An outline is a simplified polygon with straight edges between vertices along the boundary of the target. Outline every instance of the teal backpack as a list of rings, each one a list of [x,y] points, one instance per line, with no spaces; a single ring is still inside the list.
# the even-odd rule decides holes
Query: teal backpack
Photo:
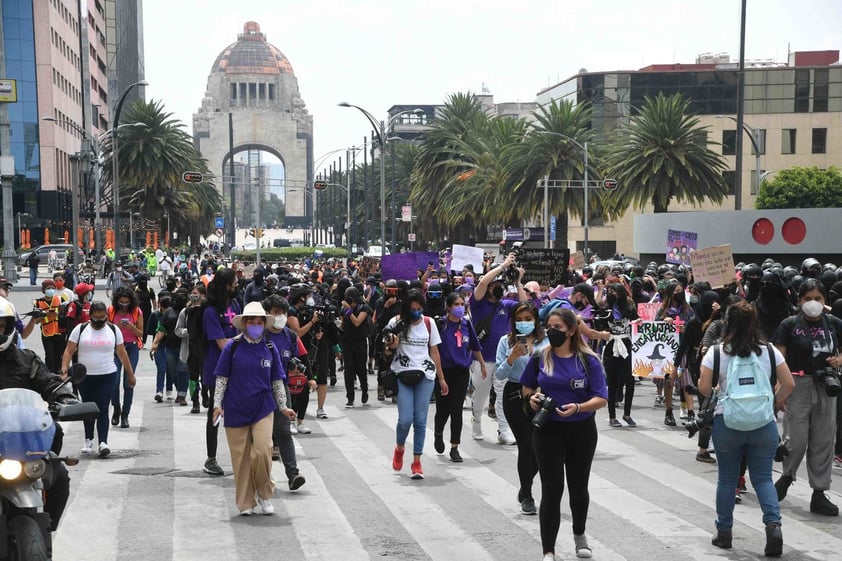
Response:
[[[719,397],[724,423],[730,429],[740,431],[752,431],[760,428],[775,420],[774,413],[774,386],[776,382],[775,357],[772,347],[766,344],[771,366],[771,375],[760,362],[757,354],[752,352],[748,357],[729,356],[729,361],[725,386]],[[717,344],[714,348],[714,377],[718,379],[721,347]]]

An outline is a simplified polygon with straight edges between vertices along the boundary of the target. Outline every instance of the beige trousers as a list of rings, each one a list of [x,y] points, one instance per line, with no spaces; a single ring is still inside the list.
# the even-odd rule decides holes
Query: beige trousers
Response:
[[[256,506],[255,493],[263,500],[271,499],[275,489],[275,482],[271,479],[272,458],[271,460],[272,445],[273,413],[270,414],[253,424],[241,427],[226,427],[225,429],[233,468],[236,491],[235,499],[238,510],[242,511]]]

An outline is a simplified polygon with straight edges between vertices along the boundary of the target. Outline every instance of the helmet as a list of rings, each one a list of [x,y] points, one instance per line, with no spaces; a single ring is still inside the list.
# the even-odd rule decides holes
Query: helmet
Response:
[[[763,261],[761,268],[764,271],[772,267],[774,263],[774,259],[768,258]]]
[[[659,278],[663,278],[663,275],[671,270],[669,266],[667,265],[660,265],[657,270],[657,275]]]
[[[801,274],[803,277],[818,278],[818,277],[822,270],[822,266],[818,260],[814,258],[807,258],[802,262],[801,269]]]
[[[784,277],[788,282],[792,280],[792,278],[798,274],[798,270],[794,267],[792,266],[788,266],[783,269],[783,273]]]
[[[0,318],[6,319],[5,325],[0,335],[0,352],[6,351],[12,344],[15,340],[15,322],[17,318],[16,312],[13,304],[7,299],[0,297]]]
[[[753,278],[760,279],[763,274],[763,269],[755,263],[752,263],[745,266],[742,271],[743,275],[743,278]]]
[[[828,270],[837,271],[837,266],[833,263],[828,262],[823,265],[823,270]]]

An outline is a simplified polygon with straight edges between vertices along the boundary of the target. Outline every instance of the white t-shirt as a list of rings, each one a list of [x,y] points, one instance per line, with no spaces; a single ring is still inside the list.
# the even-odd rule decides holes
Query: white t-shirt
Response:
[[[719,384],[717,386],[720,391],[724,389],[725,385],[730,357],[720,346]],[[764,345],[757,359],[765,371],[769,372],[770,377],[772,369],[769,360],[769,356],[768,351]],[[712,370],[714,369],[714,348],[712,345],[704,356],[701,365]],[[775,358],[775,365],[776,367],[785,362],[784,357],[776,347],[770,344],[773,350]],[[721,414],[721,407],[718,403],[715,409],[715,414]]]
[[[434,380],[436,376],[436,367],[430,356],[429,347],[440,345],[441,339],[435,321],[431,318],[425,316],[425,319],[411,326],[406,335],[401,334],[401,340],[395,352],[391,366],[392,372],[398,372],[412,370],[423,370],[427,379]],[[398,320],[397,316],[389,322],[388,327],[394,327]],[[428,320],[430,327],[429,334],[425,324]]]
[[[78,347],[78,362],[86,366],[88,376],[105,375],[114,373],[117,369],[115,365],[115,346],[123,343],[123,338],[119,329],[112,329],[107,323],[102,329],[96,329],[89,324],[81,334],[80,342],[80,333],[86,324],[81,324],[76,326],[70,334],[69,341],[76,343]]]

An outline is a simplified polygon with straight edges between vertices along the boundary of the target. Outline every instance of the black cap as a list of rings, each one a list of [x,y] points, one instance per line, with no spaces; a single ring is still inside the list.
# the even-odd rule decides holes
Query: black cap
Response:
[[[377,279],[373,276],[369,276],[366,280],[365,282],[366,284],[375,285],[378,283]]]
[[[598,307],[595,299],[593,287],[586,283],[580,283],[576,285],[575,284],[572,294],[580,293],[584,295],[591,306],[595,308]]]
[[[13,283],[9,281],[4,277],[0,277],[0,286],[8,287],[13,286]]]

